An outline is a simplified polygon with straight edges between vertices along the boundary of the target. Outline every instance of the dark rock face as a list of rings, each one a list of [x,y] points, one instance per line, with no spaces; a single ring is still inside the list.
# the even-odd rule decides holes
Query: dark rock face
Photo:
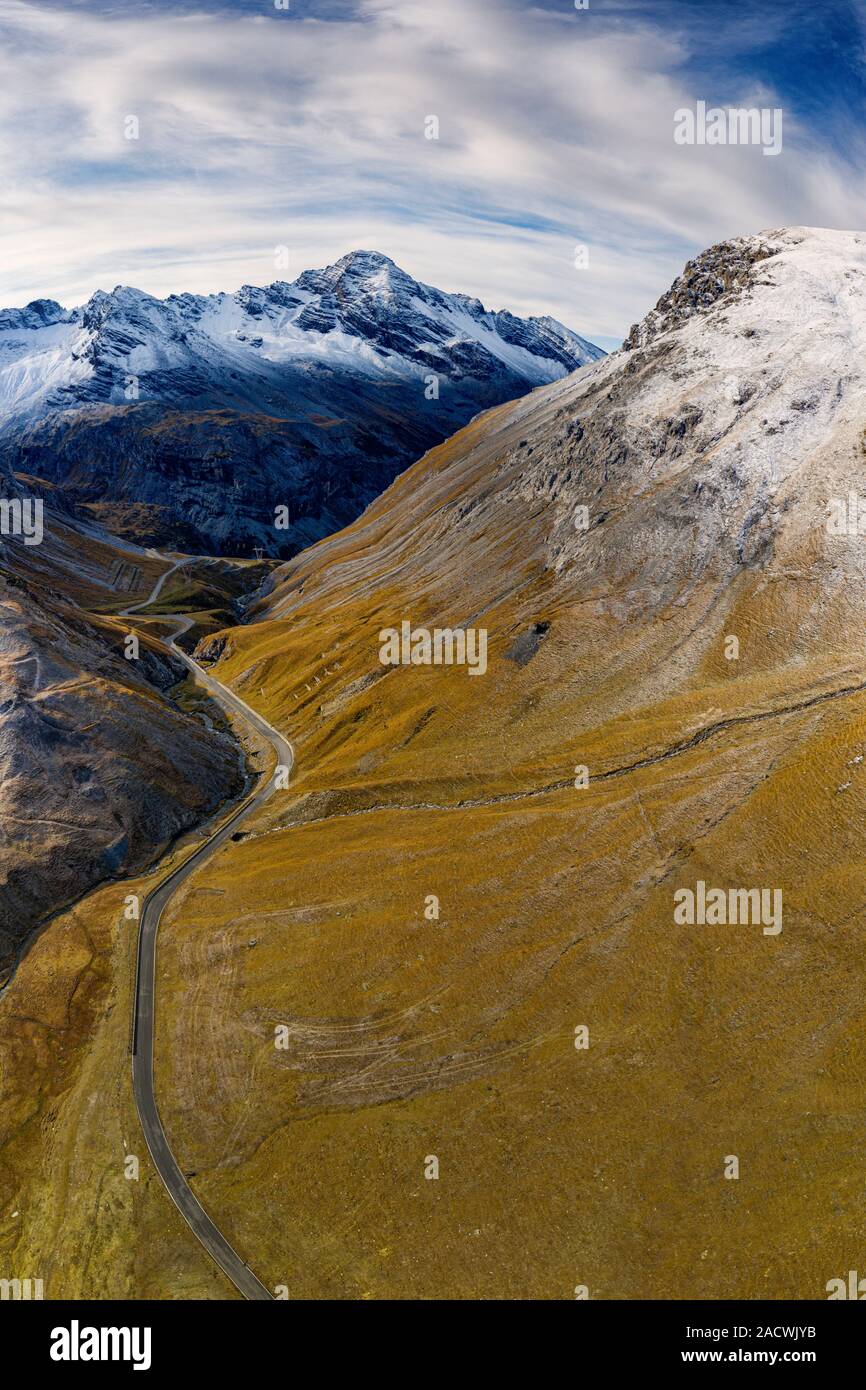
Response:
[[[550,624],[545,619],[534,623],[527,629],[521,631],[509,649],[505,653],[506,659],[514,661],[519,668],[528,664],[537,652],[541,642],[549,630]]]
[[[58,485],[72,503],[116,508],[105,520],[126,537],[213,553],[289,555],[354,519],[407,465],[481,411],[603,356],[602,351],[550,318],[519,319],[507,312],[487,312],[478,300],[421,285],[377,252],[354,252],[324,270],[306,272],[293,283],[243,287],[236,295],[174,295],[162,301],[125,286],[96,294],[80,309],[68,311],[48,300],[0,313],[0,467],[31,473]]]
[[[230,651],[227,634],[222,633],[206,639],[199,643],[195,650],[195,657],[201,664],[210,664],[216,662],[224,654],[228,655]]]
[[[237,410],[183,411],[150,402],[124,406],[93,406],[57,413],[0,444],[0,462],[58,485],[73,502],[102,505],[114,499],[140,504],[128,517],[100,511],[99,516],[112,532],[137,541],[214,554],[249,554],[260,545],[266,554],[287,556],[354,519],[409,461],[439,442],[441,423],[422,399],[421,408],[407,391],[391,391],[388,401],[377,399],[375,390],[360,385],[348,407],[352,415],[290,421]],[[275,527],[276,507],[287,507],[288,527]]]

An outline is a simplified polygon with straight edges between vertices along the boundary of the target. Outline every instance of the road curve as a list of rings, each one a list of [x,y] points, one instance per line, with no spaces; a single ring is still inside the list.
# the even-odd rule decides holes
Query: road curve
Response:
[[[178,888],[218,850],[243,821],[268,799],[275,788],[275,777],[270,775],[216,832],[148,894],[143,906],[139,930],[134,1005],[132,1057],[133,1088],[138,1113],[150,1155],[171,1198],[201,1244],[246,1299],[267,1301],[273,1297],[216,1227],[192,1191],[173,1154],[160,1119],[154,1091],[153,1054],[155,1014],[155,979],[157,935],[162,913]],[[160,620],[177,624],[174,634],[164,641],[224,709],[240,716],[272,744],[279,764],[291,769],[294,757],[291,744],[242,699],[207,672],[176,645],[176,638],[193,625],[191,618],[179,615],[159,615]],[[147,607],[159,594],[168,576],[185,561],[179,560],[161,576],[148,599],[125,610],[123,616]]]

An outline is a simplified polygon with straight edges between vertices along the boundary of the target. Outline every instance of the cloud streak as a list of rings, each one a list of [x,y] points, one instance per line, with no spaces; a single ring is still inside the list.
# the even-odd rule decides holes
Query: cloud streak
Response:
[[[843,159],[795,109],[785,109],[785,147],[779,159],[766,161],[755,147],[685,148],[673,144],[673,111],[696,100],[785,105],[776,91],[738,68],[721,93],[696,72],[693,45],[700,30],[675,22],[683,7],[635,5],[599,12],[495,0],[365,0],[312,14],[261,4],[220,11],[57,8],[0,0],[0,301],[11,305],[42,294],[71,304],[122,281],[159,294],[182,290],[209,291],[276,279],[274,247],[290,247],[290,277],[360,246],[385,251],[418,278],[523,313],[553,313],[582,333],[609,341],[622,335],[697,248],[725,236],[788,222],[862,226],[866,200],[851,175],[856,139]],[[589,246],[589,268],[574,267],[577,243]],[[425,139],[425,117],[439,119],[439,140]],[[139,139],[124,138],[130,115],[139,121]]]

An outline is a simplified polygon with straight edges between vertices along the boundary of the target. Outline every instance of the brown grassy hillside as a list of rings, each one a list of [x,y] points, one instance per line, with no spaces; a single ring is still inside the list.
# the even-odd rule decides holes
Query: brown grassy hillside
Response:
[[[822,1297],[827,1280],[851,1265],[860,1246],[860,1134],[863,1106],[863,765],[866,712],[861,551],[825,531],[826,500],[863,477],[864,377],[850,346],[862,339],[864,255],[860,237],[793,232],[714,249],[635,338],[642,345],[477,420],[410,470],[352,527],[290,563],[254,625],[230,632],[216,671],[296,740],[295,783],[249,838],[228,848],[175,912],[165,933],[159,1080],[167,1124],[204,1198],[268,1284],[287,1283],[294,1297],[568,1297],[583,1283],[593,1297]],[[378,632],[406,620],[425,625],[484,625],[489,633],[489,671],[380,666]],[[701,880],[727,888],[761,885],[783,891],[784,929],[767,936],[760,925],[676,926],[673,891]],[[739,1157],[739,1180],[722,1176],[728,1155]],[[424,918],[429,894],[440,898],[439,921]],[[589,787],[574,788],[575,766],[588,766]],[[589,1049],[575,1050],[577,1026],[589,1027]],[[429,1155],[440,1159],[439,1180],[424,1178]],[[589,506],[589,530],[574,527],[579,505]],[[288,1026],[286,1050],[273,1046],[278,1024]]]

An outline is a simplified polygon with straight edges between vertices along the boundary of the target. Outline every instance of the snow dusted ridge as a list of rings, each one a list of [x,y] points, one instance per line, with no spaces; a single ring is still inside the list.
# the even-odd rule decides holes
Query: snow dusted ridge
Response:
[[[799,575],[823,611],[866,594],[866,548],[827,532],[829,507],[866,492],[866,233],[793,227],[722,243],[694,260],[631,335],[623,349],[515,404],[513,413],[534,449],[511,486],[524,500],[549,502],[548,563],[582,588],[639,595],[645,617],[671,603],[690,602],[705,578],[721,586],[749,569]],[[589,506],[589,530],[575,529],[575,508]],[[531,438],[530,422],[536,421],[543,443]]]
[[[171,295],[163,301],[128,286],[95,293],[86,305],[67,311],[51,300],[36,300],[23,309],[0,310],[0,423],[22,420],[78,405],[149,400],[208,409],[226,405],[283,414],[295,404],[281,401],[287,371],[314,372],[318,367],[381,383],[419,381],[433,372],[451,380],[504,378],[513,384],[512,393],[554,380],[604,353],[550,317],[520,319],[505,311],[488,312],[477,299],[443,292],[413,280],[383,254],[356,250],[326,269],[307,271],[291,284],[279,281],[263,288],[245,286],[235,294]]]
[[[633,325],[623,345],[628,349],[645,346],[661,334],[684,323],[696,311],[709,308],[719,300],[729,298],[755,284],[755,265],[776,253],[759,238],[740,238],[713,246],[686,264],[684,270],[665,294],[661,296],[654,309],[638,324]]]

